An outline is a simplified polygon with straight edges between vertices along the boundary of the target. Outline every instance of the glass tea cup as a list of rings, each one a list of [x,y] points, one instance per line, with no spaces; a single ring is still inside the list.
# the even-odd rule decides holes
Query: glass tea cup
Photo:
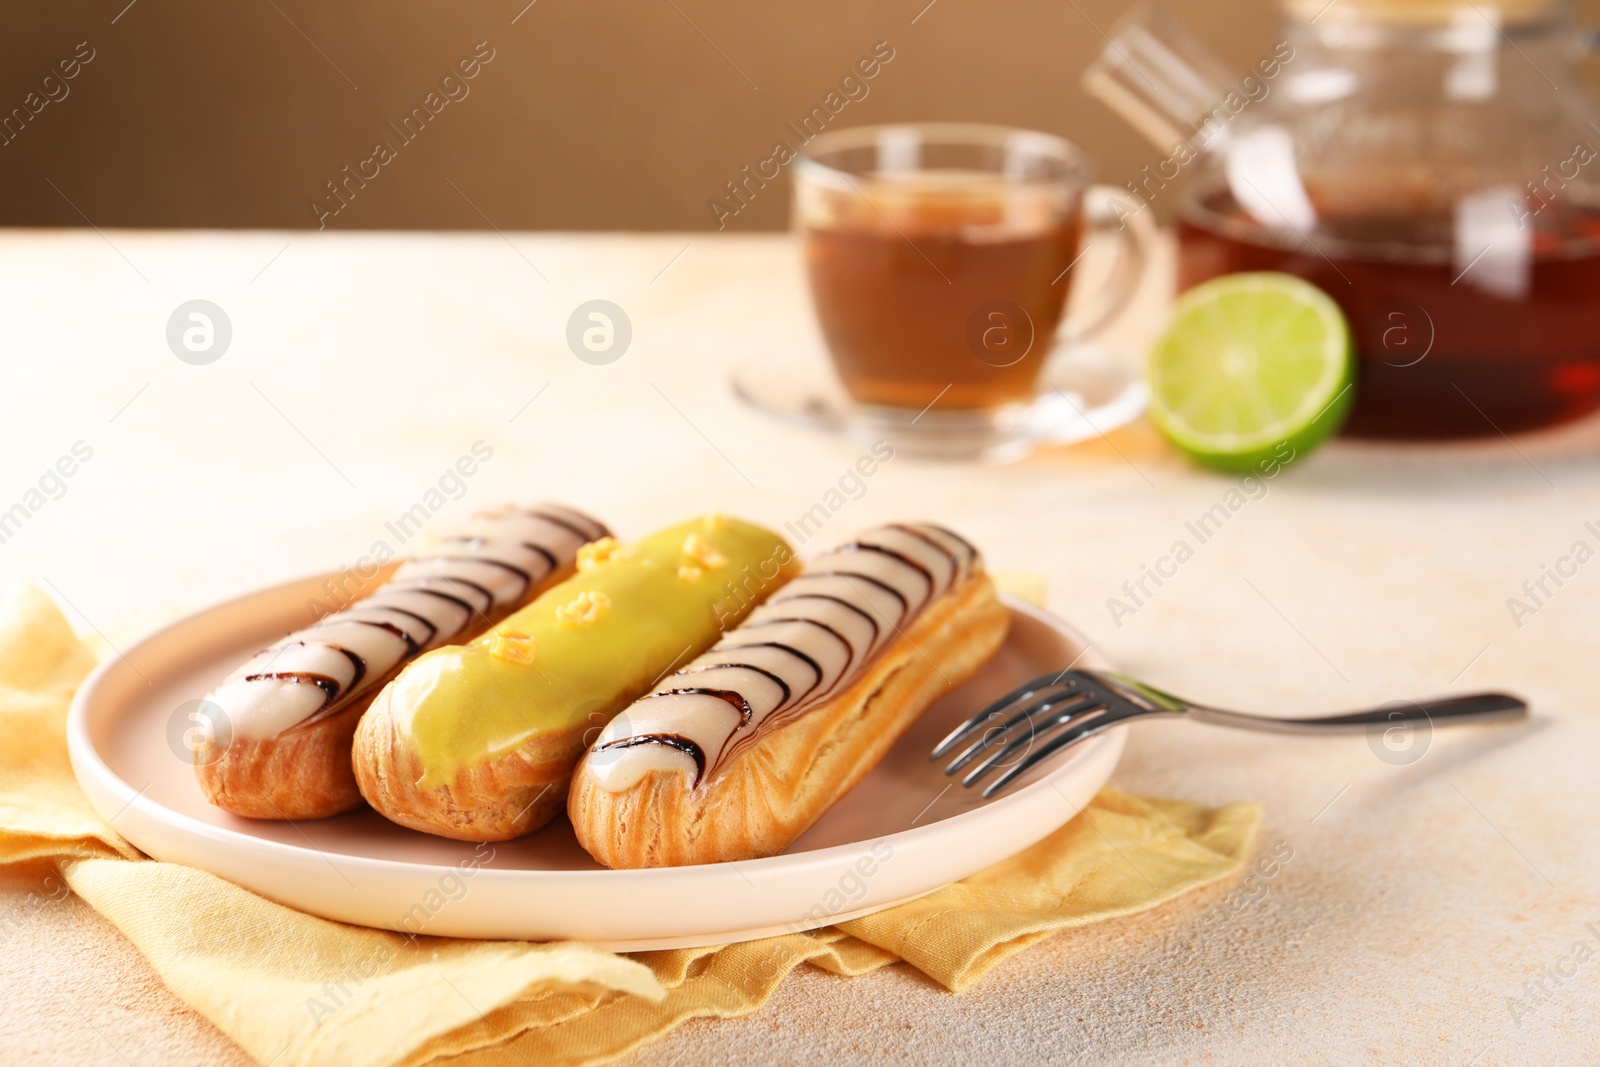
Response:
[[[1123,224],[1127,209],[1107,197],[1088,199],[1094,168],[1084,153],[1067,141],[1044,133],[984,125],[931,123],[857,128],[825,133],[812,140],[796,162],[794,222],[802,243],[814,308],[835,370],[850,399],[855,423],[911,452],[954,457],[994,455],[1050,437],[1049,412],[1060,413],[1062,399],[1078,409],[1063,413],[1077,422],[1088,412],[1046,381],[1045,372],[1066,312],[1076,264],[1091,244],[1104,239],[1119,249],[1111,271],[1064,332],[1072,342],[1086,340],[1109,324],[1134,294],[1146,253],[1139,228]],[[1123,401],[1136,384],[1127,382],[1117,396]]]

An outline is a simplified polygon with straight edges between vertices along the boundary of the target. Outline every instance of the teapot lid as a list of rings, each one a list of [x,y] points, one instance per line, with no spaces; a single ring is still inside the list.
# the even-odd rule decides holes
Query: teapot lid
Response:
[[[1425,27],[1448,25],[1465,17],[1490,19],[1495,25],[1506,26],[1542,21],[1566,9],[1565,0],[1490,0],[1468,3],[1461,0],[1320,0],[1283,0],[1283,6],[1288,14],[1298,20],[1309,22],[1326,18],[1343,22],[1362,22]]]

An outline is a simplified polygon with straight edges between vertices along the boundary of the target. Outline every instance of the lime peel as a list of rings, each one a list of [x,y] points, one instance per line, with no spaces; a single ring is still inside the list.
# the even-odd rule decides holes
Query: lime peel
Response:
[[[1334,433],[1347,414],[1353,393],[1352,341],[1348,326],[1336,302],[1310,283],[1286,274],[1260,272],[1221,276],[1179,296],[1166,327],[1152,349],[1146,372],[1151,394],[1149,417],[1175,447],[1201,464],[1225,470],[1249,470],[1274,457],[1282,461],[1285,444],[1293,457],[1305,454]]]

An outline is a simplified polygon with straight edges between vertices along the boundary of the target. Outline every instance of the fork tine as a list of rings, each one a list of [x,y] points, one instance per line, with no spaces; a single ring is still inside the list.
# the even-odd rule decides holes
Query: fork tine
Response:
[[[1034,721],[1036,716],[1049,712],[1061,715],[1063,709],[1082,704],[1092,699],[1092,694],[1068,690],[1069,691],[1026,704],[998,726],[984,731],[945,768],[946,775],[953,775],[978,755],[985,749],[995,747],[1020,723],[1028,721],[1030,726],[1029,735],[1034,736],[1037,732]]]
[[[1005,788],[1013,781],[1041,762],[1087,738],[1129,719],[1142,717],[1151,713],[1135,706],[1105,713],[1092,719],[1080,717],[1077,722],[1068,725],[1066,729],[1048,738],[984,788],[981,796],[986,799]],[[977,774],[967,776],[962,785],[969,785]]]
[[[1039,727],[999,748],[965,775],[961,783],[963,787],[969,787],[997,766],[1010,767],[1008,760],[1014,756],[1019,759],[1026,758],[1034,743],[1042,736],[1057,727],[1098,716],[1110,709],[1104,704],[1093,704],[1087,707],[1080,707],[1070,712],[1053,716]]]
[[[1068,671],[1036,677],[1011,691],[967,719],[941,741],[930,754],[930,761],[938,759],[990,718],[1018,702],[1027,700],[1047,690],[1063,686],[1070,687],[1076,684],[1074,680],[1067,677]]]

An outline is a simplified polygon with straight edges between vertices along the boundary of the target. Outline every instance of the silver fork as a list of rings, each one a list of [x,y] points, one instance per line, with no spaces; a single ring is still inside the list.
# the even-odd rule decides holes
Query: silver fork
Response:
[[[1110,727],[1146,717],[1185,717],[1203,723],[1260,731],[1293,734],[1347,733],[1424,723],[1436,725],[1509,721],[1526,718],[1529,709],[1522,699],[1502,693],[1481,693],[1428,700],[1335,715],[1293,719],[1258,716],[1203,705],[1169,694],[1132,678],[1111,672],[1075,669],[1038,677],[1005,695],[962,723],[934,748],[928,759],[935,761],[967,741],[944,772],[952,776],[977,761],[960,781],[962,786],[971,788],[997,768],[1002,772],[985,786],[981,795],[986,799],[1001,791],[1042,761]]]

